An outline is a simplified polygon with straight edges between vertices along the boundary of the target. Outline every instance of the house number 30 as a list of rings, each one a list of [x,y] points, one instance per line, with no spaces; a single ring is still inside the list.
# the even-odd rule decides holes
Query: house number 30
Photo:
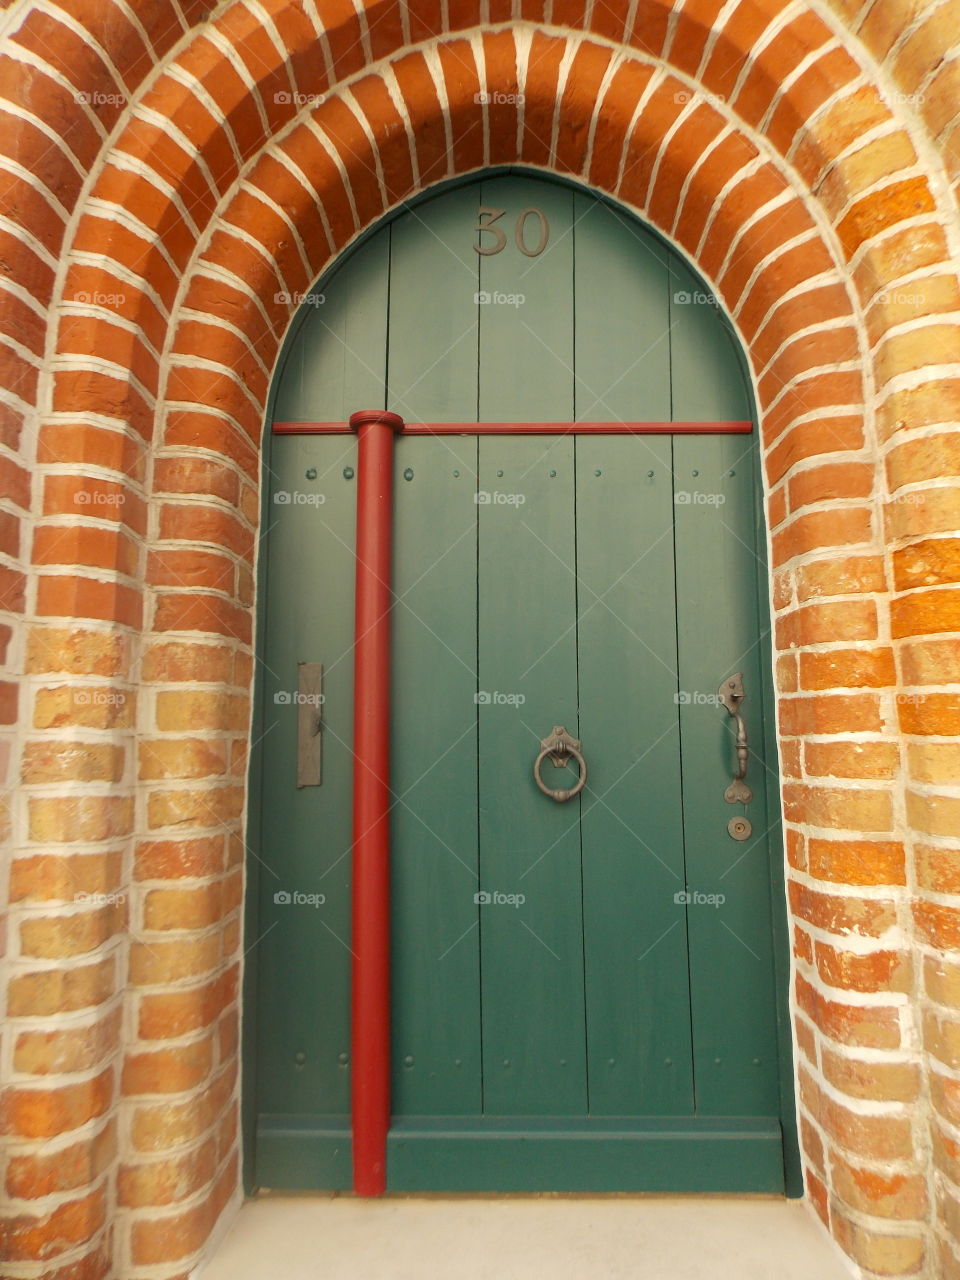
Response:
[[[524,255],[530,257],[539,256],[545,248],[549,237],[549,226],[545,214],[537,207],[526,207],[517,217],[514,229],[514,238],[517,246]],[[475,243],[474,247],[477,253],[486,256],[501,253],[507,242],[507,236],[501,227],[495,225],[504,214],[506,210],[481,206],[478,210],[478,221],[475,228],[479,238],[485,231],[495,238],[492,244]],[[526,240],[526,223],[531,218],[536,219],[539,224],[539,238],[532,247],[528,247]]]

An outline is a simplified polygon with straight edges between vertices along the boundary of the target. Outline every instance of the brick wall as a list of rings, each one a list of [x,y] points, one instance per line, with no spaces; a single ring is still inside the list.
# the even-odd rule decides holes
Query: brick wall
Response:
[[[0,4],[2,350],[0,356],[0,661],[0,716],[11,851],[1,1078],[9,1277],[54,1280],[186,1276],[238,1188],[238,986],[243,960],[240,920],[259,442],[268,381],[291,310],[275,298],[304,291],[343,246],[397,203],[430,183],[489,164],[520,162],[582,179],[635,209],[689,254],[735,318],[757,382],[772,545],[777,690],[793,945],[798,1084],[808,1200],[865,1275],[960,1276],[960,326],[960,2],[598,1],[338,4],[333,0],[238,0],[217,5],[114,0]],[[523,103],[480,103],[481,94],[524,95]]]

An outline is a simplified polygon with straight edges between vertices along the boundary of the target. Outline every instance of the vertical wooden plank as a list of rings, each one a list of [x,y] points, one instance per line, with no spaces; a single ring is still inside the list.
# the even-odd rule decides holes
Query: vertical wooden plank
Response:
[[[260,966],[258,1103],[261,1113],[340,1116],[349,1124],[348,1058],[350,1043],[350,828],[352,701],[354,483],[343,476],[344,466],[356,464],[354,437],[276,437],[267,518],[270,525],[271,565],[266,584],[267,629],[262,671],[264,685],[262,846],[259,850],[261,890],[259,936],[248,943]],[[297,789],[298,707],[296,701],[298,663],[324,661],[324,785]]]
[[[475,895],[478,889],[476,687],[476,438],[403,438],[396,440],[394,565],[392,782],[395,798],[392,816],[393,1026],[393,1111],[396,1116],[480,1114],[481,1104],[479,933]]]
[[[672,392],[672,421],[744,420],[752,417],[745,363],[739,344],[725,315],[715,303],[708,289],[677,255],[670,255],[670,349]]]
[[[479,420],[483,421],[571,421],[573,416],[574,353],[572,289],[573,267],[573,193],[559,185],[524,177],[511,176],[483,181],[480,191],[482,205],[505,210],[496,223],[506,238],[502,251],[480,258],[480,295],[488,300],[480,304]],[[541,210],[548,222],[549,234],[545,249],[535,257],[526,256],[515,243],[518,218],[527,207]],[[538,218],[531,214],[525,227],[527,249],[536,248],[540,235]],[[484,233],[482,244],[493,245],[490,233]]]
[[[757,609],[753,505],[754,441],[728,437],[674,437],[677,567],[677,606],[681,707],[681,749],[688,892],[708,898],[687,906],[697,1109],[701,1115],[777,1115],[778,1081],[765,764],[761,754],[762,694],[760,627]],[[742,671],[747,697],[742,708],[752,744],[748,780],[754,795],[749,805],[727,804],[723,794],[735,771],[732,719],[715,698],[720,682]],[[745,815],[753,825],[753,836],[740,843],[727,834],[728,821]]]
[[[280,364],[273,417],[281,421],[346,421],[357,408],[383,408],[385,397],[389,233],[381,230],[328,279],[309,290],[289,342],[289,352]]]
[[[664,421],[670,419],[669,250],[634,219],[590,195],[577,193],[574,201],[576,419],[586,421]]]
[[[576,441],[581,735],[590,770],[590,793],[583,804],[583,878],[590,1111],[592,1115],[693,1115],[693,1092],[686,913],[675,897],[685,889],[678,724],[671,448],[667,438],[582,437]]]
[[[479,506],[479,705],[480,889],[490,897],[480,908],[485,1114],[582,1115],[586,1110],[579,798],[560,805],[539,792],[531,775],[540,740],[561,724],[577,738],[577,701],[573,443],[570,439],[517,437],[480,440],[479,486],[488,499]],[[544,765],[549,786],[572,786],[574,774]]]
[[[407,212],[392,223],[388,376],[388,408],[410,421],[477,421],[478,259],[473,247],[477,187],[467,187],[448,192]]]

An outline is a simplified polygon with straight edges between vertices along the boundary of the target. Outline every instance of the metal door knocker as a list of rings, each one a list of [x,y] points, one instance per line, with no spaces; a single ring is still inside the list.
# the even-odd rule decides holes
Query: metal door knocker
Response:
[[[550,798],[558,802],[565,802],[577,795],[583,790],[587,779],[587,764],[581,752],[581,741],[568,734],[563,726],[554,726],[552,734],[541,741],[541,750],[535,761],[533,771],[536,784],[541,791]],[[573,788],[552,790],[546,786],[541,777],[541,766],[548,757],[557,768],[563,768],[571,758],[577,761],[579,768],[579,777]]]

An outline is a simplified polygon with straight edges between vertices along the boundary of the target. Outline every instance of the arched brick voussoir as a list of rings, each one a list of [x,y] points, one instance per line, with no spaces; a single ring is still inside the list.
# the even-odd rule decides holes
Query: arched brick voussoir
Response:
[[[802,334],[788,341],[760,375],[758,382],[758,393],[762,404],[768,404],[775,400],[785,388],[811,372],[825,369],[833,365],[855,363],[862,355],[858,332],[852,323],[839,327],[823,328]],[[755,348],[753,355],[756,360],[758,354]]]
[[[192,358],[198,358],[209,364],[214,364],[231,373],[242,385],[257,404],[265,403],[269,387],[269,374],[266,362],[262,362],[258,352],[259,342],[256,328],[252,325],[249,337],[239,337],[229,329],[197,319],[188,319],[181,323],[176,333],[171,355],[171,360],[187,362]],[[269,334],[268,349],[275,341],[274,334]]]
[[[438,54],[442,70],[449,109],[454,172],[465,172],[480,166],[484,158],[484,142],[482,121],[472,109],[481,91],[480,72],[473,46],[466,40],[452,39],[438,47]]]
[[[660,155],[648,198],[649,217],[660,226],[672,227],[676,221],[681,194],[687,179],[725,127],[726,121],[722,114],[710,105],[700,102],[686,116]]]
[[[577,49],[569,69],[559,110],[560,119],[568,122],[564,128],[559,130],[556,143],[555,162],[560,170],[581,175],[588,161],[587,151],[591,124],[596,108],[600,88],[611,61],[611,50],[584,40]]]
[[[263,246],[263,254],[274,261],[275,268],[291,292],[303,292],[310,281],[310,272],[300,252],[297,232],[265,199],[246,189],[240,189],[223,215],[222,221],[226,229],[237,228],[255,242]]]
[[[61,316],[58,332],[58,345],[61,355],[65,358],[72,356],[93,360],[106,357],[116,366],[132,376],[151,396],[155,396],[158,390],[159,366],[157,355],[149,350],[141,338],[127,327],[102,314],[94,316],[66,313]]]
[[[648,196],[656,163],[661,151],[664,138],[678,121],[689,99],[689,91],[680,80],[668,75],[649,97],[630,137],[617,195],[646,213]]]

